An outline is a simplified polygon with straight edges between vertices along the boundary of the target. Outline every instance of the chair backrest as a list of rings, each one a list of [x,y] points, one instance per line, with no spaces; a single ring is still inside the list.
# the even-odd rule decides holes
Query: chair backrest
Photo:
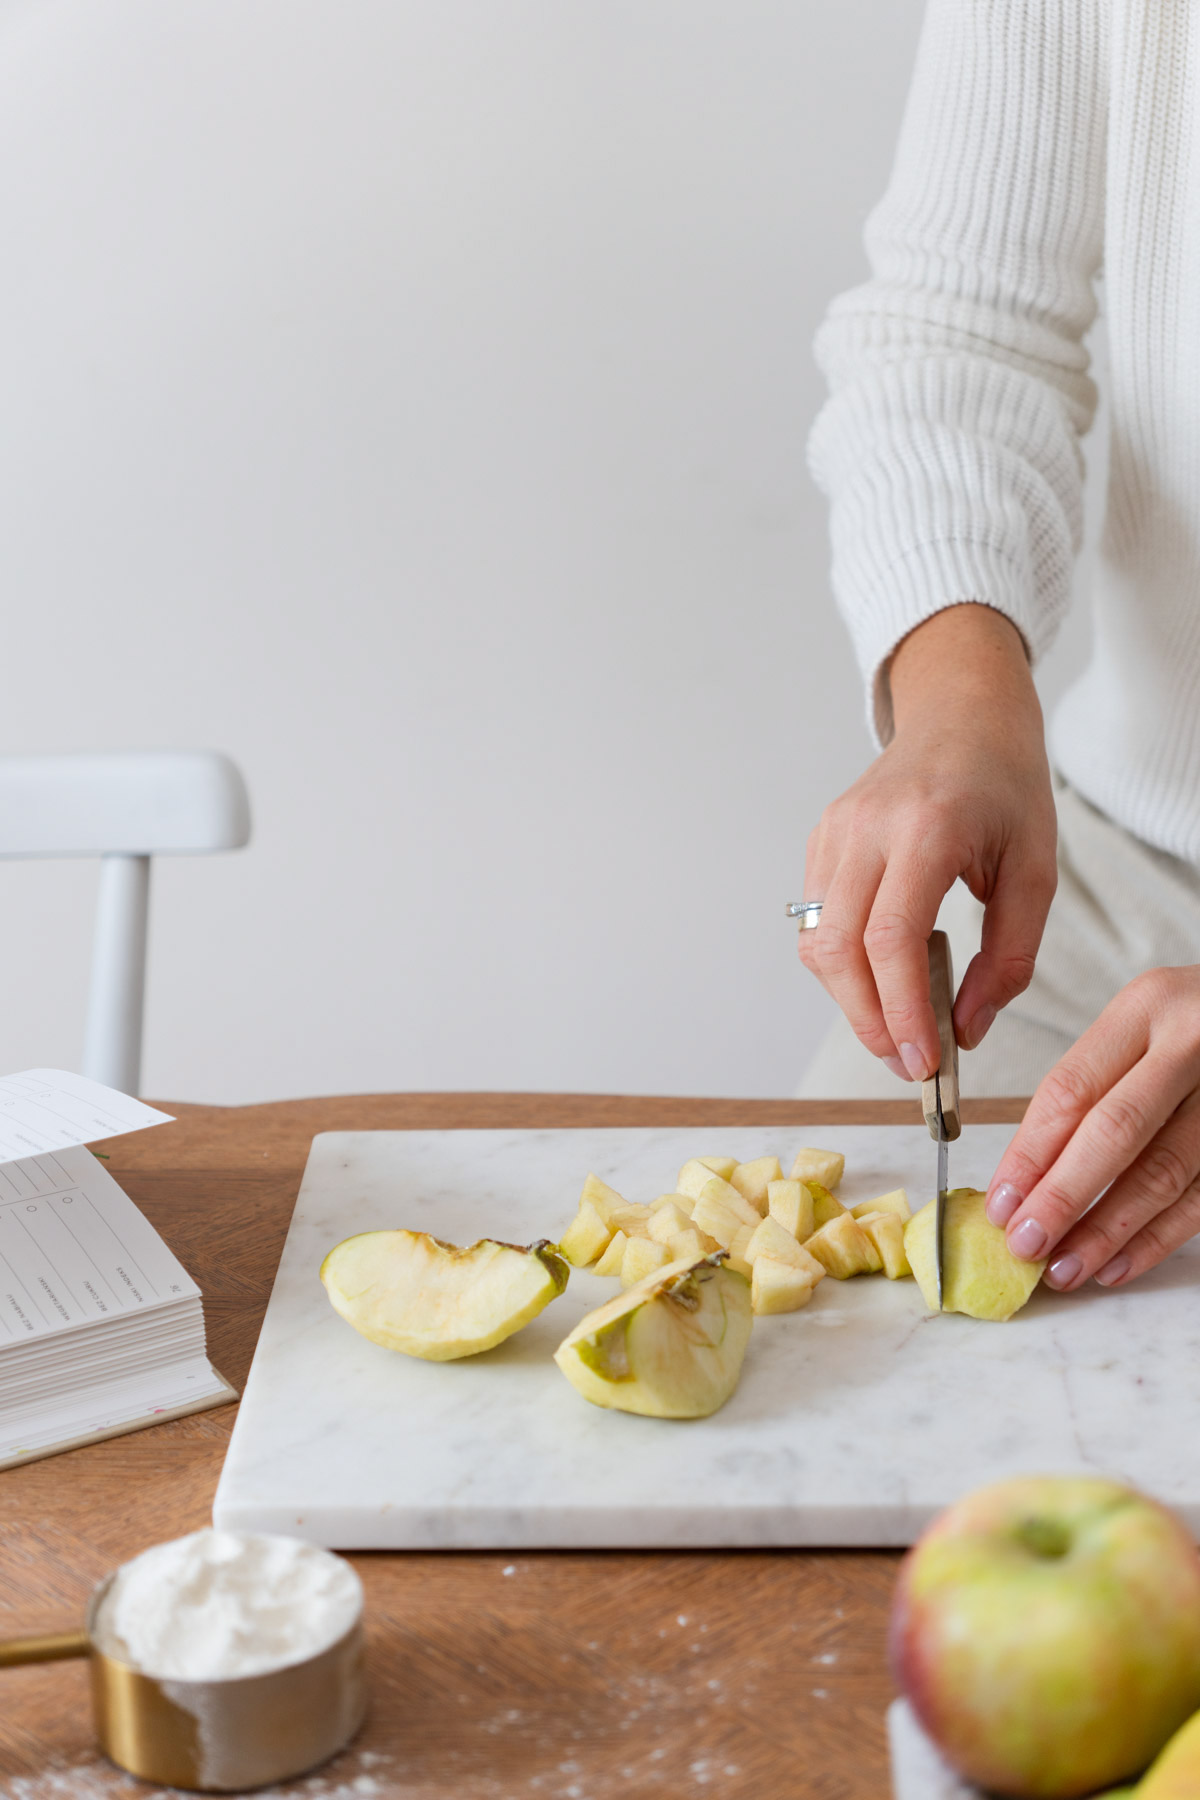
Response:
[[[0,858],[99,856],[102,864],[82,1073],[128,1093],[137,1094],[140,1078],[150,857],[157,854],[196,854],[244,847],[250,836],[249,800],[242,776],[230,758],[215,752],[101,752],[0,757]]]

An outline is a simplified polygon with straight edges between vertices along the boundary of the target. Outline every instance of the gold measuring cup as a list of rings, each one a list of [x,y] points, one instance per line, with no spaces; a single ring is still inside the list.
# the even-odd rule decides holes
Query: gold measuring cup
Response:
[[[168,1786],[224,1793],[264,1785],[302,1774],[329,1759],[347,1744],[362,1723],[366,1706],[362,1613],[339,1639],[311,1657],[259,1674],[206,1681],[153,1678],[101,1651],[92,1635],[98,1612],[114,1576],[110,1575],[93,1591],[83,1631],[0,1642],[0,1667],[84,1657],[89,1658],[95,1729],[101,1748],[114,1763],[143,1780]]]

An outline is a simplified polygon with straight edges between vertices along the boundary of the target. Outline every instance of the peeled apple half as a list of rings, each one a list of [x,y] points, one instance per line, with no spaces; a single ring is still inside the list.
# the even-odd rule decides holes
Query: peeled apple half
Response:
[[[441,1241],[428,1234],[401,1229],[361,1233],[338,1244],[326,1257],[319,1273],[335,1309],[363,1336],[380,1345],[431,1361],[453,1360],[488,1350],[525,1326],[567,1287],[568,1264],[545,1239],[524,1248],[485,1238],[464,1249]]]
[[[584,1318],[559,1347],[554,1358],[570,1382],[585,1398],[600,1406],[658,1418],[699,1418],[715,1412],[735,1391],[752,1326],[751,1287],[745,1277],[724,1266],[721,1252],[695,1261],[681,1260],[667,1265]]]
[[[986,1192],[965,1188],[950,1191],[946,1197],[943,1249],[944,1309],[985,1320],[1005,1321],[1027,1303],[1046,1266],[1046,1261],[1019,1261],[1008,1249],[1005,1231],[990,1222],[986,1214]],[[936,1201],[930,1201],[904,1226],[903,1249],[930,1312],[937,1312],[935,1245]]]

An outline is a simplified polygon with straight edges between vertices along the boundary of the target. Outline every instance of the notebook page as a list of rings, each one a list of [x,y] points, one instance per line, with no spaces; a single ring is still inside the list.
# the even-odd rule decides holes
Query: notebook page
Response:
[[[36,1069],[0,1078],[0,1162],[34,1156],[47,1151],[95,1141],[171,1120],[170,1116],[88,1078],[64,1071]]]
[[[157,1233],[89,1150],[77,1146],[0,1165],[0,1359],[6,1346],[64,1332],[84,1324],[159,1307],[183,1296],[198,1296],[199,1289]]]

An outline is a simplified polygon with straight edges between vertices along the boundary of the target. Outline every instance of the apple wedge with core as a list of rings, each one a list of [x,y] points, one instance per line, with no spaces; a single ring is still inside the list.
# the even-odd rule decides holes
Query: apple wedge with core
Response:
[[[599,1406],[660,1418],[695,1418],[707,1416],[724,1404],[736,1387],[752,1325],[750,1282],[724,1265],[721,1253],[699,1262],[675,1261],[584,1318],[559,1347],[554,1360],[580,1395]]]
[[[946,1198],[943,1245],[943,1310],[1001,1323],[1009,1318],[1027,1303],[1046,1265],[1045,1261],[1030,1262],[1017,1259],[1009,1251],[1004,1230],[992,1224],[986,1214],[986,1193],[966,1188],[950,1191]],[[905,1228],[904,1249],[929,1311],[938,1311],[934,1235],[937,1202],[931,1201],[916,1214]]]
[[[567,1287],[568,1263],[544,1240],[524,1248],[487,1239],[461,1249],[424,1233],[398,1229],[362,1233],[337,1244],[325,1258],[319,1273],[335,1310],[366,1338],[385,1347],[431,1361],[453,1360],[488,1350],[524,1327]]]

